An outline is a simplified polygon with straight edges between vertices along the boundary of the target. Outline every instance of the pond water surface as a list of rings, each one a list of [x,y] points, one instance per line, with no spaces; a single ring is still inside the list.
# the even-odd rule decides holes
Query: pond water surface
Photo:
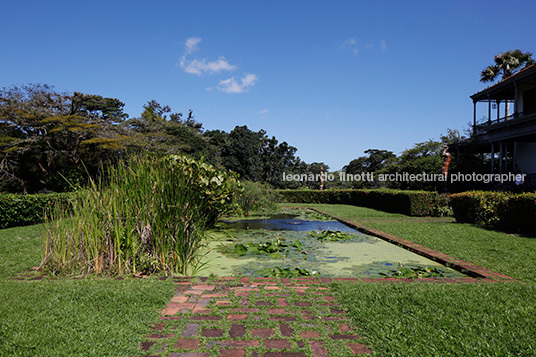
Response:
[[[209,243],[203,260],[206,265],[197,275],[236,276],[270,276],[281,270],[299,272],[304,275],[311,274],[326,277],[363,277],[376,278],[390,276],[396,271],[405,268],[413,269],[428,268],[441,273],[442,277],[457,278],[465,276],[454,270],[378,238],[361,233],[341,223],[311,211],[300,210],[266,217],[254,217],[247,219],[222,221],[216,229],[209,233]]]

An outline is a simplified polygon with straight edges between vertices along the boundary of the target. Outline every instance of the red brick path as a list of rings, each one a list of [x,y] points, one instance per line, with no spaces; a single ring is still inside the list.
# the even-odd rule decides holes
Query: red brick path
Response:
[[[465,262],[391,235],[352,222],[336,219],[365,233],[373,235],[464,272],[470,276],[458,279],[436,278],[408,279],[383,278],[379,279],[360,278],[233,278],[217,278],[213,284],[198,283],[191,278],[175,278],[178,287],[175,295],[161,313],[161,322],[152,326],[152,332],[141,345],[142,356],[195,357],[229,356],[274,357],[302,357],[349,356],[373,353],[352,330],[343,309],[338,306],[328,284],[335,281],[378,283],[494,283],[501,281],[515,281],[511,277]]]
[[[343,310],[338,306],[332,293],[327,285],[317,278],[278,279],[274,278],[218,278],[215,283],[193,283],[194,280],[177,278],[177,292],[161,313],[161,322],[154,325],[151,332],[141,346],[142,356],[195,357],[224,356],[291,357],[319,357],[336,355],[349,356],[373,353],[352,330]]]

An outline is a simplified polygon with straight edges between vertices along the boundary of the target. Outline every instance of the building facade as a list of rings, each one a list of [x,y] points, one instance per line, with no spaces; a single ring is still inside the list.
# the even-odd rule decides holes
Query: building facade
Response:
[[[503,80],[471,96],[474,106],[472,133],[471,137],[451,145],[451,152],[456,155],[457,161],[468,160],[480,160],[481,167],[485,167],[490,174],[522,173],[526,175],[523,184],[523,190],[533,190],[536,186],[536,63]],[[505,186],[497,184],[493,187]]]

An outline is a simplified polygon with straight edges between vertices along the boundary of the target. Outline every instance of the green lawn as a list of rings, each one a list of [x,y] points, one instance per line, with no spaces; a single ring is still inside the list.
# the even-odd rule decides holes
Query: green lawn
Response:
[[[357,333],[363,336],[363,341],[379,356],[518,356],[536,355],[536,239],[509,235],[465,224],[458,224],[447,218],[415,218],[352,206],[312,205],[331,214],[387,232],[453,256],[514,277],[518,282],[491,284],[333,284],[333,288],[348,311]],[[156,278],[119,280],[104,278],[25,280],[21,281],[13,279],[39,264],[41,257],[41,241],[42,225],[0,230],[0,356],[81,356],[96,355],[132,356],[139,353],[138,347],[152,324],[158,320],[158,313],[173,295],[175,285],[170,281],[160,281]]]
[[[334,284],[341,303],[345,305],[356,327],[356,332],[364,337],[364,341],[380,356],[523,356],[536,355],[536,239],[488,230],[468,224],[457,224],[450,218],[420,218],[382,212],[360,207],[341,205],[306,205],[320,209],[335,216],[369,226],[453,256],[514,277],[518,282],[488,284]]]
[[[536,282],[536,238],[530,238],[482,228],[471,224],[464,224],[456,223],[453,218],[410,217],[399,214],[392,214],[362,207],[343,205],[308,205],[322,210],[332,215],[374,228],[452,256],[510,276],[516,279],[528,282]]]
[[[174,287],[172,281],[160,281],[156,278],[146,279],[127,279],[123,280],[88,278],[78,280],[65,278],[36,281],[27,280],[23,281],[13,280],[18,274],[24,274],[41,260],[41,236],[43,225],[32,226],[0,230],[0,356],[112,356],[134,355],[139,352],[138,348],[143,336],[149,332],[150,324],[158,320],[158,313],[173,295]]]
[[[334,284],[340,302],[346,306],[358,334],[364,337],[363,341],[380,356],[536,356],[536,285],[525,283],[477,284],[423,284]]]

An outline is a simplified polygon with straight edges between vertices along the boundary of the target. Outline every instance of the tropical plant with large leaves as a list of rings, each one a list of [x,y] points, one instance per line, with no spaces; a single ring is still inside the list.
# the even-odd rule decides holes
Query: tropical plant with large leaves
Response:
[[[518,49],[515,50],[511,50],[497,54],[494,58],[494,65],[490,65],[482,71],[480,81],[483,82],[493,82],[499,75],[503,79],[508,78],[522,69],[535,63],[531,52],[524,52]]]

